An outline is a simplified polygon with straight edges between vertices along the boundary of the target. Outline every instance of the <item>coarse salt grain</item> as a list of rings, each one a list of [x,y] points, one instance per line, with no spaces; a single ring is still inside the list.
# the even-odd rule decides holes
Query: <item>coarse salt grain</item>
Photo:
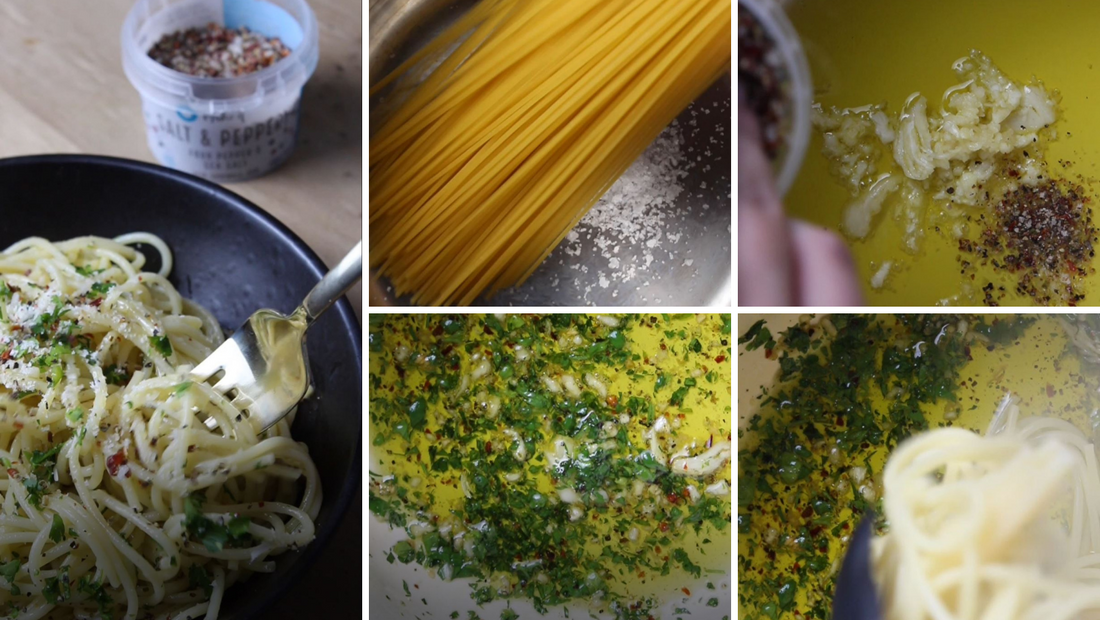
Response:
[[[687,135],[692,142],[698,142],[700,129],[695,118],[700,111],[692,107],[687,110],[691,117],[686,121],[676,120],[669,125],[594,206],[564,240],[560,263],[568,269],[584,271],[582,264],[593,259],[585,253],[597,253],[607,265],[611,288],[634,282],[657,261],[679,264],[678,253],[690,253],[690,249],[682,247],[686,232],[679,227],[692,210],[691,206],[678,205],[696,189],[687,178],[697,167],[696,149],[687,147]],[[723,140],[709,135],[711,144],[721,144]],[[688,258],[688,263],[680,265],[690,267],[695,261]],[[586,293],[593,287],[586,287]]]

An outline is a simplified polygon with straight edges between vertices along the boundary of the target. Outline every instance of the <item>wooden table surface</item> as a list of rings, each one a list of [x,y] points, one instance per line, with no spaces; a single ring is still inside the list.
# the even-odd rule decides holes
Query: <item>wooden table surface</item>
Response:
[[[52,0],[48,2],[0,2],[0,124],[0,157],[50,153],[100,154],[154,162],[146,142],[139,95],[126,78],[121,65],[120,36],[122,24],[133,0]],[[299,144],[288,162],[266,177],[226,186],[273,214],[305,240],[329,266],[334,265],[362,236],[362,85],[362,3],[357,0],[309,0],[319,22],[321,60],[303,95]],[[358,287],[348,295],[361,317],[362,288]]]
[[[0,157],[52,153],[99,154],[155,162],[147,146],[139,96],[126,77],[121,66],[120,27],[133,0],[51,0],[47,2],[0,1]],[[333,266],[362,236],[362,3],[358,0],[308,0],[319,20],[320,62],[303,95],[299,144],[288,162],[266,177],[226,186],[266,210],[302,237],[328,265]],[[316,617],[320,600],[330,609],[360,610],[361,584],[361,493],[316,565],[265,617],[274,620]],[[358,286],[348,294],[357,313],[361,316],[362,288]]]

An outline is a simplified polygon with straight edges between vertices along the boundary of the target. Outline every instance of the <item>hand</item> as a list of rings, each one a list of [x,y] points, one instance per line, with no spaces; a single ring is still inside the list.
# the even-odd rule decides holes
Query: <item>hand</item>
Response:
[[[847,306],[863,304],[862,291],[851,255],[846,244],[837,234],[808,223],[786,217],[772,174],[771,165],[763,149],[757,120],[746,104],[739,105],[738,184],[738,304],[743,306]]]

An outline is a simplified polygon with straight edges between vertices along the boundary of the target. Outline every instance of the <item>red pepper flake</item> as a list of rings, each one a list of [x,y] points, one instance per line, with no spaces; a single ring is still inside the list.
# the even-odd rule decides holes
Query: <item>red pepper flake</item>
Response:
[[[661,532],[667,532],[669,529],[669,524],[666,522],[662,522],[659,528]],[[658,547],[658,551],[659,553],[659,549]]]
[[[106,466],[111,476],[117,476],[119,468],[127,463],[126,456],[124,450],[119,450],[118,452],[108,457],[106,462]]]
[[[687,596],[691,596],[691,593],[689,589],[690,588],[684,587],[680,590]]]
[[[8,468],[7,473],[9,477],[14,479],[19,477],[19,473],[16,469],[12,468]]]
[[[607,397],[606,402],[609,407],[613,409],[617,407],[619,400],[617,395],[611,395]]]
[[[774,40],[761,25],[752,12],[742,8],[738,13],[738,83],[745,93],[746,106],[753,111],[760,124],[764,150],[771,161],[777,159],[784,145],[782,122],[788,116],[791,105],[785,94],[789,80],[780,63]]]
[[[715,362],[720,364],[726,360],[726,356],[724,355],[719,355],[714,358]]]
[[[487,454],[491,454],[492,452],[492,445],[490,441],[487,441],[485,445],[485,450]]]
[[[1005,195],[993,206],[991,216],[983,218],[985,226],[977,239],[959,239],[959,252],[976,255],[976,261],[959,258],[963,274],[973,277],[975,264],[990,265],[1000,271],[1012,274],[1016,281],[1015,292],[1043,305],[1074,305],[1085,297],[1081,290],[1084,278],[1096,271],[1091,266],[1098,229],[1093,226],[1090,199],[1081,186],[1065,180],[1045,179],[1035,185],[1022,185]],[[984,304],[998,305],[1008,292],[1004,287],[989,282],[982,286]],[[1018,173],[1014,170],[1008,170],[1008,177]]]

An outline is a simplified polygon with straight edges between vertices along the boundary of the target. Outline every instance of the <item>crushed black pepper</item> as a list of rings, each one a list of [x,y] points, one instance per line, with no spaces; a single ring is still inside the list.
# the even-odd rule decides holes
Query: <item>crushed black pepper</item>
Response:
[[[786,100],[784,92],[784,85],[788,78],[776,51],[774,42],[749,9],[739,5],[738,16],[738,80],[747,104],[759,120],[766,154],[774,162],[783,147],[782,122],[785,116]]]
[[[978,255],[981,265],[990,264],[997,270],[1016,275],[1016,292],[1044,305],[1075,305],[1084,299],[1081,287],[1083,277],[1096,271],[1091,265],[1098,231],[1093,224],[1090,203],[1081,186],[1066,180],[1054,180],[1048,178],[1033,186],[1021,186],[1007,193],[992,209],[992,218],[980,217],[983,225],[978,239],[960,239],[958,248],[962,253]],[[995,288],[988,284],[983,287],[983,302],[994,306],[1005,294],[1003,287]],[[964,272],[973,264],[959,256]]]
[[[192,76],[214,78],[229,78],[259,71],[290,55],[291,51],[279,38],[266,36],[243,27],[236,29],[227,28],[215,23],[210,23],[203,28],[193,28],[166,34],[147,52],[150,57],[161,65]]]

